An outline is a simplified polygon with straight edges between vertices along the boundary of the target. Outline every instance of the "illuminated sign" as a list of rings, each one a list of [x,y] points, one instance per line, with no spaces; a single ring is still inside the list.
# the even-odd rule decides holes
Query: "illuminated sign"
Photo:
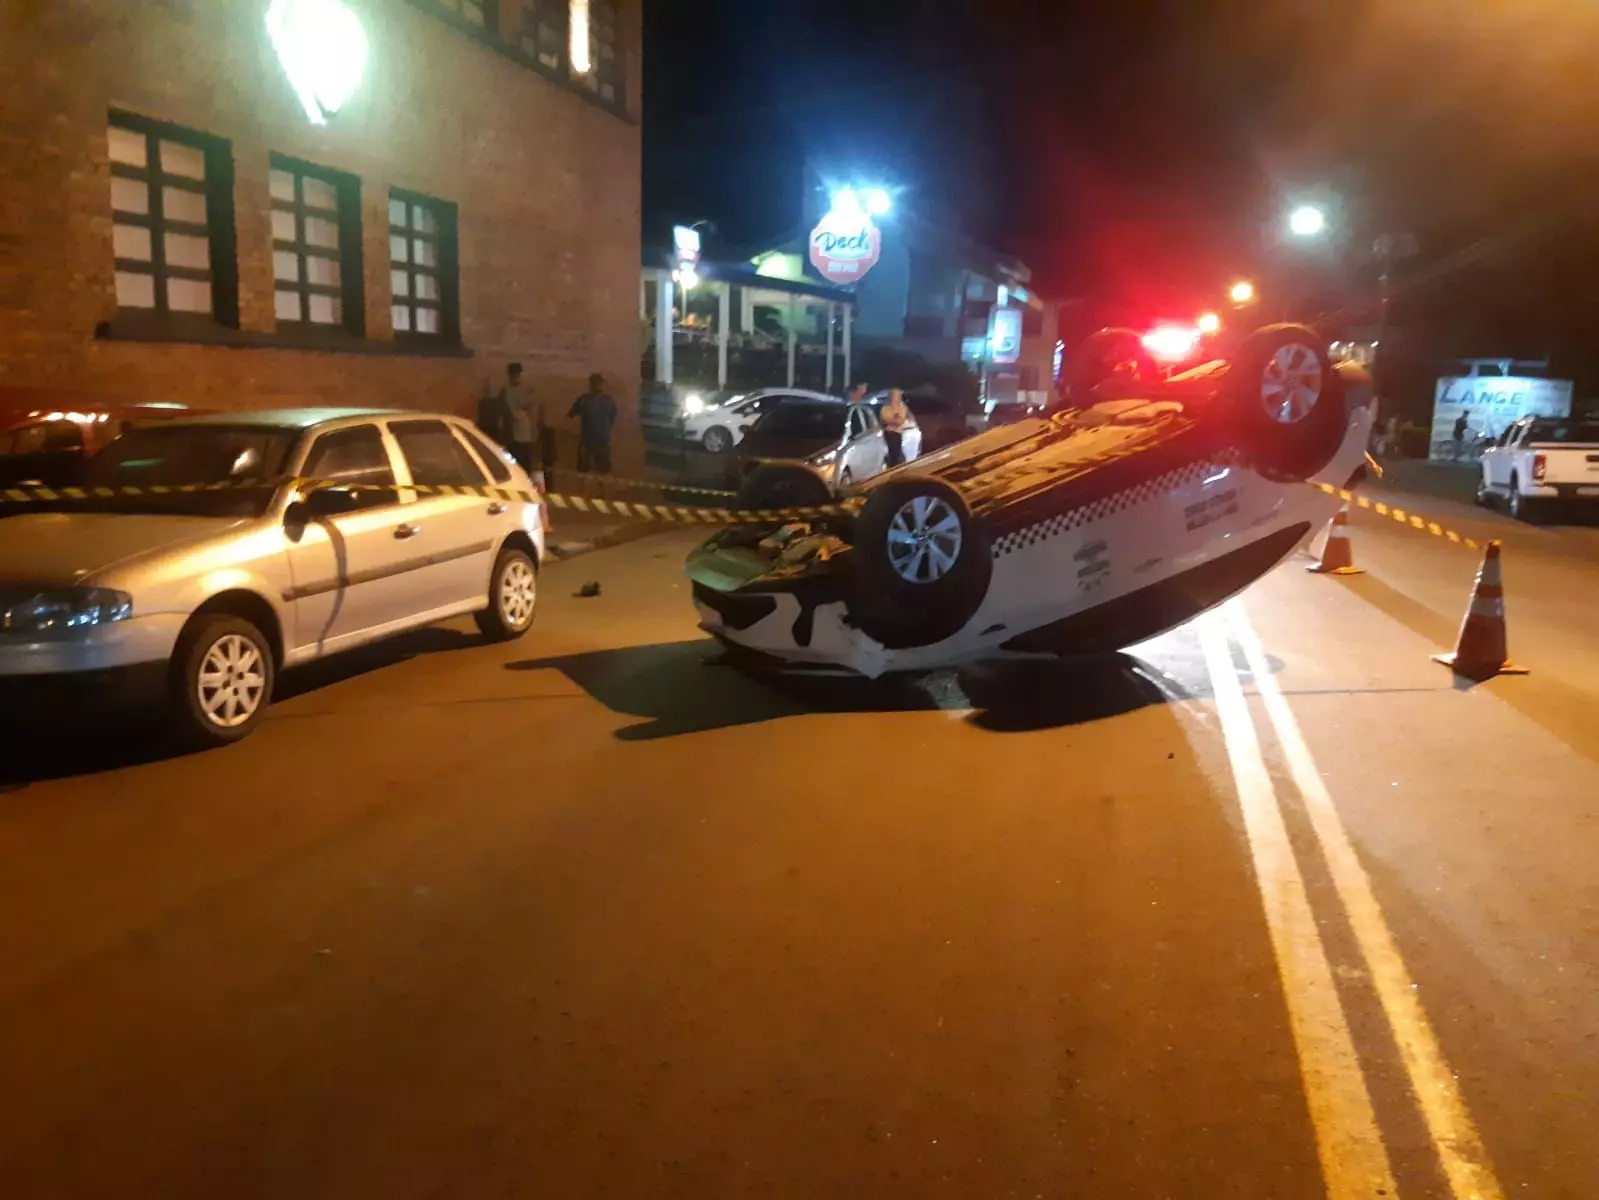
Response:
[[[368,51],[367,37],[358,17],[342,0],[272,0],[266,15],[266,26],[275,52],[311,123],[322,126],[350,100],[364,73]]]
[[[866,209],[851,190],[846,189],[837,196],[831,209],[811,232],[809,240],[809,258],[816,270],[830,283],[845,284],[858,282],[877,264],[881,255],[881,234]]]
[[[989,350],[992,361],[999,364],[1016,363],[1020,357],[1022,330],[1022,310],[1015,308],[998,308],[993,311],[989,340]]]
[[[673,232],[674,245],[677,263],[681,266],[697,264],[700,258],[702,242],[700,233],[696,228],[684,226],[675,226]]]

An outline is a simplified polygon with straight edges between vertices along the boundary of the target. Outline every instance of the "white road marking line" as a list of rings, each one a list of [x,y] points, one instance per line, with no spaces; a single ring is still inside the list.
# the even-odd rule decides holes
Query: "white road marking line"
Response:
[[[1425,1013],[1414,984],[1374,894],[1368,876],[1348,838],[1328,790],[1241,602],[1235,601],[1227,606],[1233,629],[1304,804],[1383,1009],[1389,1023],[1443,1171],[1455,1200],[1502,1200],[1504,1194],[1495,1177],[1470,1113]]]
[[[1365,1080],[1332,973],[1244,693],[1235,670],[1220,618],[1208,613],[1198,621],[1198,633],[1209,673],[1279,974],[1329,1200],[1370,1200],[1379,1194],[1398,1195]]]

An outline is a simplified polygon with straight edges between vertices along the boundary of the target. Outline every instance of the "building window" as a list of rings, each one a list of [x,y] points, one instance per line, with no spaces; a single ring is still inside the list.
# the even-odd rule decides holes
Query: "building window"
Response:
[[[566,69],[569,13],[569,0],[534,0],[523,4],[519,46],[522,51],[533,58],[542,67],[554,73],[564,73]]]
[[[270,184],[274,254],[275,308],[278,324],[343,331],[359,336],[365,331],[361,299],[360,214],[359,180],[351,176],[275,155],[271,159]]]
[[[157,321],[194,321],[237,326],[237,288],[232,199],[232,156],[227,141],[129,114],[113,113],[107,123],[117,307],[125,312],[150,314]]]
[[[496,28],[495,0],[433,0],[439,7],[456,15],[467,23],[480,28],[491,29]]]
[[[583,86],[596,93],[603,102],[613,105],[620,104],[623,98],[623,86],[616,5],[613,0],[587,0],[590,35],[590,70],[575,76]]]
[[[398,339],[410,336],[454,342],[459,340],[455,206],[428,197],[392,190],[389,201],[389,230],[393,329]]]

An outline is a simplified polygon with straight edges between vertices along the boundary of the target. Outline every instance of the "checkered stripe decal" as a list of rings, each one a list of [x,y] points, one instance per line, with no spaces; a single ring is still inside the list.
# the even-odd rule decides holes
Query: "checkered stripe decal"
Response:
[[[1217,463],[1202,461],[1188,464],[1124,490],[1002,536],[993,543],[993,556],[997,558],[1058,536],[1108,516],[1127,510],[1177,488],[1195,481],[1217,470]]]

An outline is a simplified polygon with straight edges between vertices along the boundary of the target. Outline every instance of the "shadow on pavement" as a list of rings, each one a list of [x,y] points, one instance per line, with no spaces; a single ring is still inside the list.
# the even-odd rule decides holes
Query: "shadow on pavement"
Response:
[[[185,756],[160,725],[148,712],[100,713],[79,718],[23,720],[0,729],[0,796],[35,782],[94,774]],[[279,676],[274,694],[274,705],[424,655],[481,646],[483,640],[474,633],[443,627],[428,627],[296,668]]]
[[[483,646],[485,640],[475,632],[432,625],[297,667],[281,675],[275,687],[274,703],[278,703],[343,682],[352,678],[427,655]]]
[[[1189,696],[1127,654],[1080,660],[998,660],[965,668],[886,677],[875,681],[853,676],[792,673],[746,668],[703,639],[508,663],[506,669],[519,671],[558,670],[613,711],[648,719],[616,733],[619,740],[648,740],[750,724],[816,712],[853,713],[971,710],[970,723],[993,732],[1023,732],[1088,723]]]

